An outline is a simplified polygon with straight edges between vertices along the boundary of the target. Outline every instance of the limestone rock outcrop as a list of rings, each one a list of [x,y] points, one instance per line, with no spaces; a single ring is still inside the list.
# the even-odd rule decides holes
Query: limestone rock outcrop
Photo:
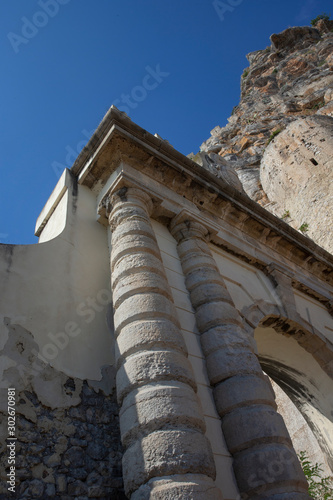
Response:
[[[333,109],[333,21],[320,20],[315,27],[292,27],[270,37],[272,44],[265,49],[248,54],[249,67],[244,70],[241,80],[241,102],[235,107],[225,127],[215,127],[211,132],[211,137],[201,145],[200,151],[211,157],[217,155],[221,156],[224,170],[228,164],[237,174],[245,191],[250,197],[281,218],[287,211],[290,217],[285,220],[297,229],[308,230],[307,234],[326,249],[333,252],[333,243],[321,233],[333,223],[332,209],[332,185],[328,181],[327,173],[332,170],[328,158],[332,153],[332,143],[327,137],[332,135]],[[306,145],[301,136],[293,138],[294,132],[304,130],[308,126],[312,140]],[[323,135],[316,154],[311,149],[316,141],[317,132]],[[324,154],[318,150],[326,150],[325,166],[319,157]],[[293,169],[287,172],[284,167],[286,160],[290,168],[293,161]],[[288,142],[292,140],[289,147],[294,152],[288,157]],[[304,190],[297,183],[301,176]],[[299,209],[306,197],[306,208]],[[196,154],[193,159],[204,166]],[[281,197],[290,201],[282,203]],[[281,147],[286,148],[282,155]],[[274,184],[269,183],[274,178]]]
[[[330,229],[333,222],[333,119],[326,116],[313,115],[293,122],[283,131],[276,138],[265,150],[260,167],[260,176],[263,188],[269,199],[274,200],[275,204],[271,206],[271,211],[276,215],[281,217],[296,229],[300,228],[320,245],[333,253],[333,243]]]

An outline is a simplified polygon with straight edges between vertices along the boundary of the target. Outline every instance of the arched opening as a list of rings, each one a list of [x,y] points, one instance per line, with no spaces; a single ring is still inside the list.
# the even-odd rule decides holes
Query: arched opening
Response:
[[[312,464],[319,463],[322,469],[322,474],[324,477],[331,476],[332,472],[322,451],[315,436],[303,416],[280,386],[271,379],[270,378],[276,397],[277,409],[283,418],[287,427],[289,433],[295,450],[298,455],[302,452],[306,453],[307,457]]]
[[[254,330],[255,338],[258,348],[259,360],[264,372],[279,385],[299,410],[310,427],[331,469],[333,470],[333,380],[324,370],[314,356],[298,343],[296,339],[289,333],[281,335],[283,328],[275,329],[273,321],[271,326],[263,326],[269,324],[267,317],[260,321],[259,326]]]

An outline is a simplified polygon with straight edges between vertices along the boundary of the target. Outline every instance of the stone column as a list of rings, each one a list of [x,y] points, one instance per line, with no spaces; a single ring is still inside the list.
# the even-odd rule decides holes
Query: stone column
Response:
[[[210,445],[204,434],[205,428],[204,420],[195,392],[196,386],[177,318],[170,290],[166,278],[159,250],[150,221],[149,214],[152,209],[152,202],[149,196],[141,190],[122,188],[110,196],[111,212],[109,218],[112,231],[111,268],[117,358],[117,395],[120,408],[120,425],[122,442],[125,450],[123,458],[123,473],[126,495],[133,500],[186,498],[215,500],[221,498],[219,490],[215,486],[215,466]]]
[[[291,500],[308,499],[306,481],[283,420],[276,410],[274,393],[268,379],[262,371],[253,347],[253,340],[248,337],[242,325],[241,319],[233,303],[207,243],[208,231],[204,226],[184,216],[178,216],[172,221],[170,229],[178,244],[178,249],[186,284],[195,313],[210,382],[214,390],[214,396],[217,409],[222,421],[222,429],[230,452],[233,456],[235,475],[243,498]]]

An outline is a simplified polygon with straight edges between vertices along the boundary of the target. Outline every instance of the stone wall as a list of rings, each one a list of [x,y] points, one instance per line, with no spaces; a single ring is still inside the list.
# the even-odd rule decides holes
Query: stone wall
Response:
[[[8,499],[7,481],[8,463],[7,436],[7,387],[14,387],[16,394],[15,448],[17,489],[17,498],[107,498],[124,499],[121,463],[122,457],[122,448],[120,440],[118,409],[115,392],[114,370],[110,367],[104,367],[102,381],[90,381],[68,376],[46,364],[34,354],[38,346],[29,332],[19,325],[8,324],[9,335],[3,349],[2,367],[3,369],[0,396],[1,476],[0,499]]]
[[[39,245],[0,245],[1,303],[0,320],[0,416],[1,460],[1,481],[0,498],[7,499],[11,493],[7,491],[8,453],[7,445],[8,427],[7,387],[15,388],[16,410],[16,498],[40,498],[109,498],[124,499],[121,463],[123,452],[120,440],[118,409],[115,391],[114,352],[110,303],[111,298],[107,238],[105,228],[95,222],[95,196],[85,188],[80,187],[67,169],[56,186],[37,223],[40,240]]]
[[[17,458],[16,465],[16,476],[18,481],[17,498],[60,498],[65,500],[72,498],[99,498],[119,500],[124,498],[121,463],[122,457],[118,417],[118,407],[114,393],[108,396],[101,391],[96,391],[86,383],[68,377],[63,388],[70,397],[78,382],[82,387],[79,404],[58,409],[43,405],[34,391],[26,389],[17,394],[18,400],[16,426],[16,434],[18,438],[16,449]],[[0,499],[8,499],[8,493],[5,474],[7,465],[6,440],[1,439],[2,449]],[[53,373],[53,378],[58,375]]]

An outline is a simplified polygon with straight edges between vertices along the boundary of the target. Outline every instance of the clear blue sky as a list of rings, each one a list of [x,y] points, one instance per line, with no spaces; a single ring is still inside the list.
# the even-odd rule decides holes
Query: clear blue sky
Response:
[[[221,1],[216,9],[212,0],[89,0],[9,0],[0,4],[1,104],[0,136],[1,140],[0,243],[38,243],[34,233],[35,222],[57,181],[61,166],[70,166],[89,135],[97,126],[112,103],[125,110],[135,122],[152,133],[156,132],[184,154],[196,151],[217,124],[224,127],[233,107],[239,102],[241,72],[248,66],[245,54],[270,45],[269,36],[290,26],[309,24],[311,19],[324,12],[331,13],[332,0],[230,0]],[[130,101],[126,103],[126,95],[130,95]]]

